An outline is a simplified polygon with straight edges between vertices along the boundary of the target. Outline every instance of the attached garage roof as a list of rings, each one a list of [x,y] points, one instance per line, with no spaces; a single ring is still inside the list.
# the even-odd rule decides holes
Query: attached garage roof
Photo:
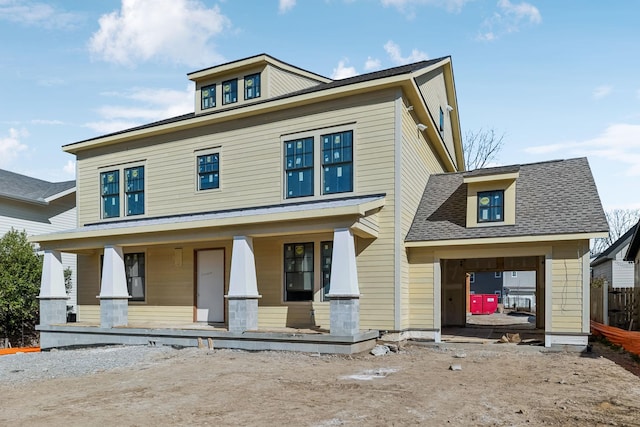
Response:
[[[406,237],[406,242],[434,241],[531,236],[578,234],[608,232],[608,226],[592,174],[586,158],[571,159],[484,169],[477,171],[432,175],[427,184],[412,225]],[[465,177],[519,169],[519,176],[516,182],[516,216],[515,225],[466,228],[467,205],[467,185],[463,181]]]

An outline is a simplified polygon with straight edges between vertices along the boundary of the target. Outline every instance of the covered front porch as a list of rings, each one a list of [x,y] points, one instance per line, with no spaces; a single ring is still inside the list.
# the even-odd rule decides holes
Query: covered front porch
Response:
[[[350,353],[362,351],[374,346],[378,331],[360,331],[360,294],[356,263],[358,242],[377,238],[376,214],[384,205],[384,196],[370,196],[265,208],[160,219],[146,219],[91,225],[65,233],[37,237],[45,255],[40,296],[41,318],[39,327],[42,348],[107,344],[130,344],[195,346],[199,345],[254,350],[287,350],[338,353]],[[60,309],[67,303],[60,255],[65,251],[79,254],[79,283],[80,303],[77,323],[67,323]],[[291,261],[293,278],[289,277],[286,251],[288,247],[311,253],[293,255]],[[304,300],[294,297],[297,286],[307,292]],[[215,255],[219,260],[210,262],[209,255]],[[298,264],[307,266],[300,271],[295,268]]]

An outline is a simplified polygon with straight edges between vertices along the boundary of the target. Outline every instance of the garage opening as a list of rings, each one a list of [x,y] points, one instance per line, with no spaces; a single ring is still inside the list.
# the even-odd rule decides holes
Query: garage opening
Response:
[[[451,259],[441,260],[441,319],[444,334],[483,336],[500,338],[507,333],[532,336],[544,330],[544,257],[538,256],[521,257],[482,258],[466,259]]]

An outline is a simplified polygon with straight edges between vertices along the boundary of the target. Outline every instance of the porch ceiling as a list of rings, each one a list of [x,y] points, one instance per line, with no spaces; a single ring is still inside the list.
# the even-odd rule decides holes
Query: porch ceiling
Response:
[[[113,221],[86,225],[76,229],[31,237],[30,240],[39,244],[42,249],[52,249],[72,251],[100,248],[106,244],[129,245],[156,244],[179,242],[194,242],[215,239],[227,239],[236,235],[263,236],[332,231],[336,228],[353,228],[359,234],[368,233],[372,237],[377,237],[377,219],[375,214],[385,205],[385,194],[373,195],[324,200],[220,211],[130,220]],[[361,218],[369,218],[368,227],[363,227]]]

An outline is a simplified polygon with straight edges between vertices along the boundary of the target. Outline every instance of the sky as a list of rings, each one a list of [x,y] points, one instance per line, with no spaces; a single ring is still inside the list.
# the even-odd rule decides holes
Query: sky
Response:
[[[493,129],[505,142],[493,166],[587,156],[605,209],[640,209],[640,24],[640,2],[620,0],[615,2],[572,0],[251,0],[0,0],[0,168],[50,181],[75,179],[75,157],[62,151],[61,146],[115,131],[194,111],[194,87],[185,74],[200,69],[262,53],[316,73],[338,79],[426,59],[451,56],[463,134]]]

